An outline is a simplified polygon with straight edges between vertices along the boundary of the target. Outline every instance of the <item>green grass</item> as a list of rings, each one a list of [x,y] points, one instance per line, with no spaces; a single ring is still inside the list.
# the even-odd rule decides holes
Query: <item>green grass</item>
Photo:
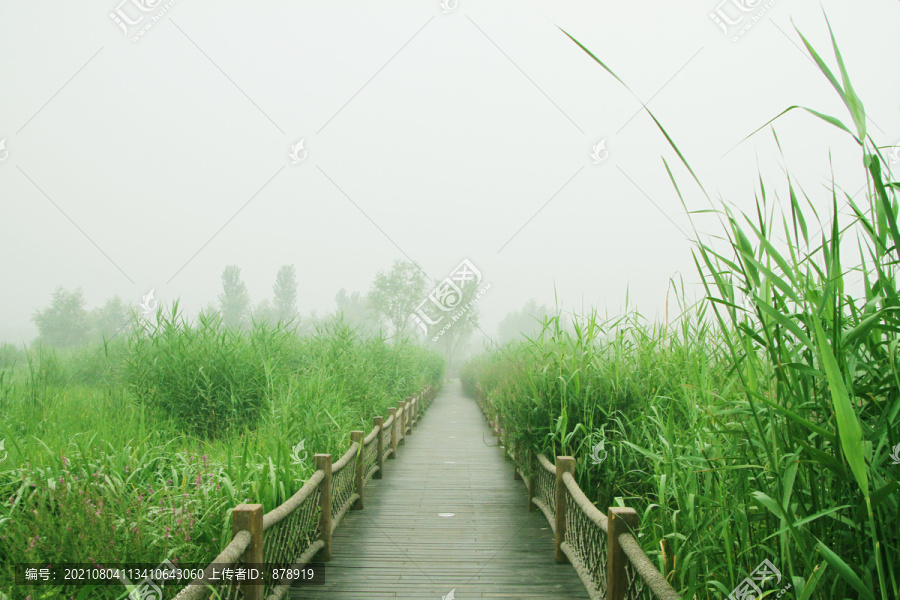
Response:
[[[896,183],[877,144],[866,134],[864,108],[852,87],[836,43],[833,47],[839,75],[835,76],[811,46],[806,47],[843,100],[853,124],[805,109],[847,133],[858,144],[869,193],[857,202],[833,185],[824,198],[808,198],[788,173],[785,198],[772,198],[761,180],[754,214],[740,214],[725,202],[713,203],[724,229],[708,239],[696,232],[694,255],[705,293],[704,301],[684,309],[674,325],[650,323],[634,312],[615,319],[576,315],[573,328],[561,327],[559,318],[547,320],[541,335],[494,351],[467,364],[463,382],[471,392],[479,382],[493,408],[498,411],[516,449],[575,455],[579,483],[601,509],[625,503],[641,514],[641,544],[683,597],[722,598],[766,558],[782,571],[796,598],[861,598],[886,600],[900,597],[900,465],[893,465],[888,453],[900,442],[900,301],[897,278],[900,250]],[[603,438],[609,456],[597,466],[588,461],[590,449]],[[852,217],[840,216],[841,205],[849,206]],[[812,207],[824,205],[831,207],[820,215]]]
[[[167,558],[179,562],[209,562],[230,539],[230,509],[241,502],[261,502],[268,511],[289,498],[314,471],[312,453],[329,451],[337,458],[346,451],[352,429],[371,430],[372,418],[427,384],[438,385],[444,372],[440,356],[412,345],[362,337],[340,322],[328,323],[306,338],[264,323],[243,332],[227,329],[217,318],[188,323],[173,309],[158,314],[159,324],[136,329],[129,339],[115,339],[97,347],[75,349],[62,354],[46,349],[31,349],[10,369],[0,370],[0,440],[4,439],[8,457],[0,465],[0,590],[8,591],[14,562],[159,563]],[[53,588],[35,588],[33,597],[68,597],[76,593]],[[292,448],[303,440],[306,451],[292,457]],[[101,588],[113,597],[125,588]]]

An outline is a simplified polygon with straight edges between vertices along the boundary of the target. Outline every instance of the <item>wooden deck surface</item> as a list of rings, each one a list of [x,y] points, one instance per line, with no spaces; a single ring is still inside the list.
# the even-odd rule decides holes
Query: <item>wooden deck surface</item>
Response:
[[[524,482],[514,480],[512,463],[504,458],[474,399],[463,396],[458,380],[447,385],[398,451],[397,460],[386,460],[383,480],[371,480],[365,491],[365,510],[349,512],[333,535],[333,559],[315,574],[324,583],[297,585],[291,591],[291,598],[329,600],[398,598],[440,600],[454,590],[453,598],[538,599],[586,599],[588,595],[571,565],[554,563],[552,531],[540,511],[528,512]]]

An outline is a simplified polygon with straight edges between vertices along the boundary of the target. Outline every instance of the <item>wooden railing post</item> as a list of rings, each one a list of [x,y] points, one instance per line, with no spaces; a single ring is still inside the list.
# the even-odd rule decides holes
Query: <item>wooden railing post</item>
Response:
[[[373,419],[374,425],[377,429],[376,444],[377,442],[377,466],[378,468],[373,477],[376,479],[383,479],[384,459],[383,453],[384,451],[384,441],[383,428],[384,418],[380,416],[375,416]]]
[[[391,438],[390,442],[391,444],[392,452],[389,458],[392,459],[396,459],[397,447],[398,443],[397,428],[397,408],[392,407],[388,409],[389,417],[393,417],[391,428]]]
[[[407,398],[406,403],[408,414],[406,421],[409,428],[410,433],[412,432],[412,428],[414,424],[415,402],[415,398],[411,396]]]
[[[408,418],[407,406],[406,402],[401,400],[402,401],[398,401],[399,408],[398,411],[400,414],[400,438],[399,442],[401,445],[405,445],[406,431],[405,423]]]
[[[511,459],[513,464],[514,474],[514,480],[521,480],[522,478],[520,473],[519,464],[516,458],[510,448],[507,448],[507,454]],[[527,461],[527,454],[526,459]]]
[[[332,456],[329,454],[315,454],[316,468],[324,472],[324,477],[319,485],[320,493],[320,512],[319,527],[321,538],[324,543],[324,545],[320,552],[320,560],[324,562],[330,561],[332,557],[332,516],[331,512],[332,498]]]
[[[575,461],[574,457],[564,456],[558,456],[556,459],[556,497],[555,530],[555,559],[557,563],[563,563],[570,562],[560,546],[565,541],[566,525],[567,493],[563,477],[563,473],[573,473]]]
[[[623,533],[628,533],[636,530],[638,523],[638,516],[635,510],[631,508],[611,507],[608,511],[607,574],[607,600],[624,600],[628,584],[625,569],[627,558],[618,542],[618,536]]]
[[[241,531],[249,531],[251,535],[251,542],[241,558],[243,564],[249,565],[258,571],[259,576],[253,580],[249,580],[241,584],[241,589],[246,600],[263,600],[264,596],[263,566],[264,562],[263,525],[264,510],[262,504],[240,504],[232,510],[233,534],[237,534]]]
[[[365,433],[362,431],[352,431],[350,439],[352,444],[357,443],[358,447],[355,465],[355,486],[359,497],[353,504],[352,508],[356,510],[360,510],[364,508],[365,463],[365,452],[364,441]]]
[[[535,468],[544,468],[537,464],[533,450],[529,450],[526,459],[526,475],[528,476],[527,483],[528,511],[532,511],[537,508],[533,501],[535,489],[536,472]]]
[[[412,431],[413,424],[412,415],[413,415],[412,398],[408,399],[406,404],[407,410],[406,424],[408,429],[411,434]]]

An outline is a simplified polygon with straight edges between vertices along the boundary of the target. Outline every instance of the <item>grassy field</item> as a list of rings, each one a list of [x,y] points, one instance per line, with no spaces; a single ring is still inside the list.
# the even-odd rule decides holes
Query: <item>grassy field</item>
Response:
[[[643,547],[683,597],[722,598],[766,558],[782,572],[791,598],[859,598],[887,600],[900,597],[900,373],[900,300],[897,277],[900,254],[897,185],[881,149],[866,133],[865,114],[834,45],[839,74],[835,76],[810,46],[809,52],[841,96],[853,121],[849,124],[812,112],[852,136],[860,146],[860,163],[868,182],[868,194],[855,200],[834,185],[824,198],[809,199],[788,174],[785,197],[773,202],[761,180],[754,215],[738,214],[724,202],[715,210],[723,229],[708,238],[697,232],[694,253],[706,295],[699,304],[681,307],[681,315],[669,323],[652,323],[633,312],[615,319],[583,314],[564,325],[559,317],[545,321],[542,334],[495,350],[467,364],[462,378],[470,393],[479,383],[511,436],[514,449],[576,456],[578,482],[600,508],[625,504],[639,511]],[[589,456],[602,440],[605,459],[594,465]],[[821,216],[812,206],[831,206]]]
[[[0,353],[0,440],[5,440],[0,466],[0,589],[9,593],[14,562],[63,563],[182,562],[209,562],[230,539],[230,508],[244,501],[261,502],[267,511],[284,501],[314,472],[312,456],[315,452],[345,453],[352,429],[371,430],[372,418],[427,384],[438,385],[444,371],[441,357],[417,346],[375,338],[363,339],[339,321],[321,327],[314,336],[300,337],[283,328],[259,324],[246,331],[225,328],[216,316],[189,323],[178,314],[176,306],[129,334],[124,334],[101,346],[81,347],[62,354],[37,348],[25,353],[6,346]],[[39,587],[27,591],[32,598],[71,597],[57,588]],[[103,593],[121,596],[125,588],[105,588]]]

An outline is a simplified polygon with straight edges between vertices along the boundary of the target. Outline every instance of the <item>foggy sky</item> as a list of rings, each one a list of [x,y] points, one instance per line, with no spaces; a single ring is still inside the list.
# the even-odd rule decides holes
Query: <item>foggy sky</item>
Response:
[[[711,194],[750,210],[760,170],[770,194],[785,189],[784,165],[822,208],[831,202],[824,188],[832,173],[852,196],[864,184],[857,147],[850,137],[799,110],[775,122],[784,160],[767,130],[734,148],[744,137],[792,104],[804,105],[851,122],[841,101],[804,52],[794,24],[834,66],[823,10],[828,14],[875,139],[887,147],[900,142],[900,80],[895,71],[900,7],[896,1],[855,2],[780,0],[735,43],[709,18],[718,1],[506,2],[463,0],[445,14],[439,2],[206,2],[179,0],[135,43],[110,18],[118,0],[74,3],[0,2],[0,133],[9,155],[0,165],[0,341],[29,342],[37,333],[29,318],[57,286],[83,289],[90,308],[115,294],[134,304],[152,287],[163,302],[179,297],[190,313],[216,299],[224,266],[239,265],[254,303],[270,295],[279,265],[297,265],[300,313],[332,311],[337,289],[366,292],[376,272],[398,259],[415,259],[434,280],[444,278],[465,257],[478,267],[492,288],[480,302],[485,332],[494,333],[498,320],[533,297],[541,304],[619,312],[626,297],[647,316],[663,314],[670,277],[682,274],[692,293],[699,293],[688,237],[691,228],[661,160],[667,159],[692,210],[709,206],[638,100],[559,30],[564,28],[615,71],[660,119]],[[294,165],[288,152],[302,137],[308,156]],[[604,138],[609,157],[595,165],[589,153]],[[706,232],[717,233],[714,221],[700,219]],[[141,15],[129,1],[121,10]]]

